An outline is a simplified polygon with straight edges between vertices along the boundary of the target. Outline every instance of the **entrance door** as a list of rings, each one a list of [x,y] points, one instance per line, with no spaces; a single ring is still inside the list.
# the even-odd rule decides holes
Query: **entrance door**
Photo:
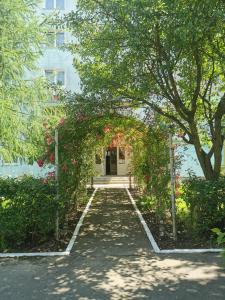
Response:
[[[111,148],[108,148],[106,152],[106,175],[117,175],[117,148],[115,147]]]

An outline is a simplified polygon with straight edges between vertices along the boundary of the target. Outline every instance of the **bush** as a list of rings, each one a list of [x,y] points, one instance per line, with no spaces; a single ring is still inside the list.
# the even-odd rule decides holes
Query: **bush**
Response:
[[[183,193],[182,197],[190,211],[190,220],[189,224],[194,232],[198,235],[204,235],[209,236],[212,228],[217,227],[223,229],[225,226],[225,178],[221,178],[217,180],[212,181],[201,179],[202,178],[191,177],[191,178],[183,182]]]
[[[44,183],[42,179],[37,179],[30,177],[24,177],[20,179],[0,179],[0,251],[10,248],[17,248],[24,244],[32,244],[36,241],[44,241],[48,236],[53,234],[55,225],[56,205],[54,198],[55,192],[54,185],[50,182]]]

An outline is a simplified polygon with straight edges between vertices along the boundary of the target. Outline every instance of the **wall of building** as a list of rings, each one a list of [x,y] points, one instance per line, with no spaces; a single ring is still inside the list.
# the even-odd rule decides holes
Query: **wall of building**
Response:
[[[64,71],[65,73],[65,83],[64,88],[71,91],[76,92],[80,92],[80,82],[78,74],[73,66],[73,57],[69,51],[66,51],[57,47],[51,47],[43,46],[43,54],[37,62],[37,72],[27,72],[25,76],[28,78],[34,78],[38,76],[45,76],[45,70]],[[6,163],[2,160],[0,160],[0,176],[13,176],[11,177],[21,176],[25,174],[36,176],[43,176],[50,170],[41,170],[35,162],[34,165],[29,165],[23,162],[21,162],[10,164]],[[45,6],[45,0],[41,0],[39,5],[39,9],[37,11],[37,15],[47,15],[52,14],[56,12],[62,15],[70,12],[76,8],[76,0],[64,0],[64,10],[46,9]],[[75,40],[69,32],[64,32],[65,44]],[[56,4],[56,0],[54,0],[54,4]]]
[[[131,157],[132,153],[126,149],[125,150],[125,159],[123,162],[119,160],[119,147],[117,147],[117,175],[120,176],[124,176],[129,174],[131,167]],[[106,174],[106,149],[102,149],[102,155],[101,164],[96,164],[95,157],[93,158],[94,162],[95,177],[96,176],[105,176]]]

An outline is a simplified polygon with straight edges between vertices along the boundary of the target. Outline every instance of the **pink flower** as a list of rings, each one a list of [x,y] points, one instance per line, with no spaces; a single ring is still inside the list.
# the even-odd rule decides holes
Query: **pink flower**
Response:
[[[60,120],[58,125],[62,125],[61,126],[65,124],[65,119],[64,118],[60,118],[62,119]]]
[[[55,177],[55,171],[51,171],[53,172],[48,172],[47,175],[50,179],[51,178]]]
[[[55,157],[54,153],[50,153],[49,158],[50,162],[53,163],[55,162]]]
[[[109,126],[105,126],[103,130],[105,133],[111,132],[109,131],[111,130]]]
[[[41,159],[37,160],[37,163],[39,167],[43,167],[44,163],[45,162]]]

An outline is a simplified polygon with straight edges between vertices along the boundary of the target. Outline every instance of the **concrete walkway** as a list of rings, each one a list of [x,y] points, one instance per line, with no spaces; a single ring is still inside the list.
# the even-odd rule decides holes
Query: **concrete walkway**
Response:
[[[85,219],[71,256],[62,258],[10,259],[0,260],[0,300],[64,300],[71,299],[90,300],[149,299],[162,300],[183,299],[225,299],[225,273],[220,256],[215,254],[175,255],[155,255],[152,251],[143,229],[136,215],[124,189],[102,189],[97,192],[91,209]]]

